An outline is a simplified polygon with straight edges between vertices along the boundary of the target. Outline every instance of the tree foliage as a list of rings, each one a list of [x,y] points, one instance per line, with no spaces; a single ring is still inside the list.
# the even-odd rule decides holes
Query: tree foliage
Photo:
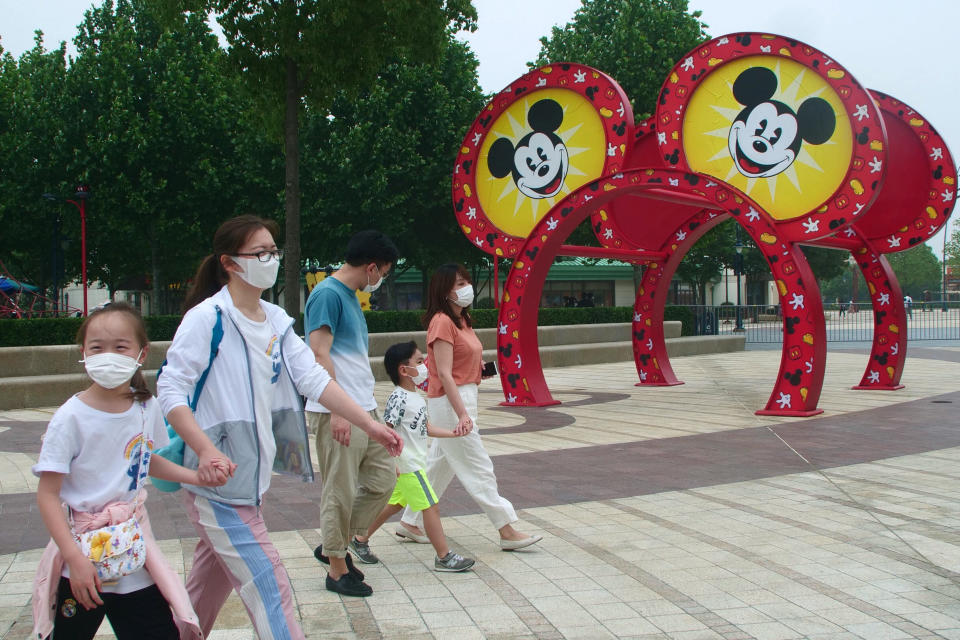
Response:
[[[948,265],[955,266],[960,266],[960,228],[958,228],[953,231],[945,245],[945,255],[944,257]]]
[[[306,107],[324,116],[340,90],[352,95],[371,84],[387,62],[401,54],[413,60],[433,60],[439,55],[448,25],[473,29],[477,14],[469,0],[351,0],[301,0],[296,2],[272,0],[145,0],[160,8],[168,20],[185,12],[214,13],[227,39],[229,56],[258,105],[264,121],[275,126],[282,122],[285,169],[285,307],[292,316],[299,316],[300,240],[300,122]]]
[[[701,304],[705,304],[707,284],[716,281],[722,274],[723,269],[735,270],[737,266],[737,222],[731,219],[723,222],[705,234],[691,249],[677,268],[676,276],[683,281],[693,285]],[[847,266],[847,252],[817,247],[802,246],[802,250],[818,282],[824,283],[843,275]],[[769,278],[770,268],[762,254],[748,235],[741,230],[740,237],[742,248],[742,273],[748,280],[764,280]]]
[[[688,12],[688,0],[585,0],[571,22],[562,27],[553,27],[550,36],[541,38],[541,51],[535,63],[527,63],[531,68],[563,61],[575,62],[590,65],[608,74],[618,82],[631,100],[635,117],[641,120],[653,114],[661,86],[674,64],[686,53],[706,39],[700,11]]]
[[[67,115],[65,108],[67,68],[64,45],[53,51],[46,51],[41,32],[37,32],[34,47],[16,59],[0,50],[0,202],[0,258],[16,278],[46,287],[53,279],[53,246],[57,241],[53,233],[58,215],[62,215],[67,228],[78,228],[76,212],[57,209],[41,199],[41,193],[53,191],[72,193],[72,184],[63,169],[71,157],[63,125]],[[63,276],[72,277],[79,271],[79,243],[67,245],[68,259],[62,261],[66,270]]]
[[[941,288],[941,263],[927,244],[921,244],[905,251],[885,255],[892,268],[904,295],[910,295],[915,301],[924,300],[924,291],[929,291],[935,299]],[[852,277],[855,273],[856,281],[857,301],[862,302],[869,300],[869,292],[865,282],[858,268],[852,268],[848,265],[839,275],[821,283],[821,289],[824,299],[828,301],[838,300],[843,301],[851,299],[854,288]],[[845,255],[850,255],[843,252],[836,252]]]
[[[63,203],[40,200],[45,191],[69,199],[80,182],[91,185],[87,229],[89,280],[105,282],[109,289],[153,287],[155,301],[168,284],[183,282],[192,274],[200,256],[208,252],[213,230],[225,217],[250,210],[273,211],[277,208],[277,176],[258,126],[243,117],[250,110],[232,75],[225,73],[226,58],[201,16],[184,17],[178,29],[164,33],[149,9],[141,0],[109,0],[87,12],[75,38],[78,56],[68,62],[63,48],[47,53],[40,41],[17,61],[6,55],[0,61],[0,170],[0,223],[18,232],[0,234],[0,257],[23,279],[44,283],[49,281],[53,224],[59,215],[63,222],[65,276],[76,278],[81,260],[79,217],[75,209]],[[165,309],[152,306],[150,311],[176,311],[174,303]]]
[[[700,11],[689,12],[687,0],[585,0],[571,21],[562,27],[553,27],[549,36],[540,39],[541,49],[536,61],[527,63],[530,68],[566,61],[589,65],[609,75],[619,83],[630,100],[636,120],[641,121],[654,112],[658,93],[669,71],[682,55],[705,40],[704,25],[699,21]],[[570,244],[599,246],[588,224],[580,225],[570,237]]]
[[[922,300],[925,291],[934,292],[939,292],[941,288],[942,266],[940,261],[933,252],[930,246],[926,244],[918,244],[912,248],[901,252],[890,254],[886,256],[897,277],[904,295],[909,295],[916,300]]]
[[[477,60],[467,46],[450,33],[437,63],[416,63],[405,58],[384,66],[378,83],[352,100],[346,93],[333,102],[330,118],[312,117],[304,128],[304,206],[303,245],[305,254],[335,263],[341,259],[344,245],[352,233],[371,226],[379,229],[396,241],[406,266],[414,266],[427,274],[442,262],[481,260],[483,255],[470,245],[455,223],[450,203],[450,177],[456,154],[466,129],[485,102],[476,80]]]

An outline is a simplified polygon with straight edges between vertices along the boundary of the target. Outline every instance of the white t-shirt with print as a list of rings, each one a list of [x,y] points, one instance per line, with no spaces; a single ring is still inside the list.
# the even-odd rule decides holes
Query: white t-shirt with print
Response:
[[[383,419],[397,430],[403,439],[404,445],[396,466],[400,473],[409,473],[426,469],[428,441],[426,404],[424,399],[418,392],[411,392],[397,386],[388,398]]]
[[[151,450],[168,445],[167,431],[156,399],[152,397],[144,403],[134,402],[126,412],[108,413],[89,406],[75,395],[56,411],[47,428],[37,463],[31,469],[38,478],[43,471],[64,474],[59,497],[75,512],[98,512],[112,502],[128,502],[134,499],[139,481],[142,486],[148,473]],[[142,569],[113,583],[104,585],[103,592],[127,593],[147,587],[154,583],[146,570]],[[144,464],[141,469],[141,451],[145,430],[148,450],[143,453]],[[63,577],[69,577],[68,567],[64,564]]]
[[[248,318],[237,309],[232,315],[246,343],[249,362],[254,402],[254,409],[260,448],[259,492],[261,497],[270,486],[273,463],[276,453],[276,443],[272,427],[272,409],[275,390],[281,371],[281,360],[279,338],[269,321],[256,322]]]

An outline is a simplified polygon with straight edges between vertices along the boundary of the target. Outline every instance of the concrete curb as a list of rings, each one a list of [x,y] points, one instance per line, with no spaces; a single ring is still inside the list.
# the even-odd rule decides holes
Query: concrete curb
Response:
[[[61,404],[69,397],[91,384],[78,361],[81,355],[76,345],[47,346],[0,348],[0,410],[53,406]],[[597,325],[574,325],[540,328],[540,358],[544,368],[633,361],[629,322]],[[666,328],[668,354],[672,357],[745,350],[744,335],[679,337],[680,322],[668,322]],[[369,359],[377,381],[384,381],[388,379],[382,363],[382,354],[390,344],[413,339],[423,348],[425,340],[425,331],[376,334],[370,336],[371,353],[379,354]],[[155,389],[156,370],[162,362],[170,342],[152,343],[144,371],[148,384]],[[481,329],[477,332],[484,346],[484,360],[494,360],[496,353],[496,329]]]

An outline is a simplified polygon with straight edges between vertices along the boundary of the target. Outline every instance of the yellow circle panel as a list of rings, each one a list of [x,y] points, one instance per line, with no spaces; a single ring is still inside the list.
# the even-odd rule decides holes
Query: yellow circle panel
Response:
[[[774,56],[752,56],[731,61],[708,75],[690,98],[682,124],[682,137],[684,154],[691,169],[720,179],[744,191],[777,220],[787,220],[810,213],[837,191],[847,173],[851,162],[853,145],[850,121],[837,94],[816,72],[790,59]]]
[[[587,182],[600,177],[607,151],[607,143],[600,114],[589,100],[572,91],[561,89],[546,89],[532,92],[507,108],[493,124],[480,149],[476,178],[477,197],[484,213],[498,229],[518,237],[526,237],[544,215],[561,199]]]

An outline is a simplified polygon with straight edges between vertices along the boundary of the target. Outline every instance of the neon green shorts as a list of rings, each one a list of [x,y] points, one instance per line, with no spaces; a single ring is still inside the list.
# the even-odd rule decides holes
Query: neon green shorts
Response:
[[[415,472],[404,473],[399,475],[393,492],[389,500],[389,504],[408,506],[414,511],[422,511],[437,504],[438,500],[424,470],[419,470]]]

